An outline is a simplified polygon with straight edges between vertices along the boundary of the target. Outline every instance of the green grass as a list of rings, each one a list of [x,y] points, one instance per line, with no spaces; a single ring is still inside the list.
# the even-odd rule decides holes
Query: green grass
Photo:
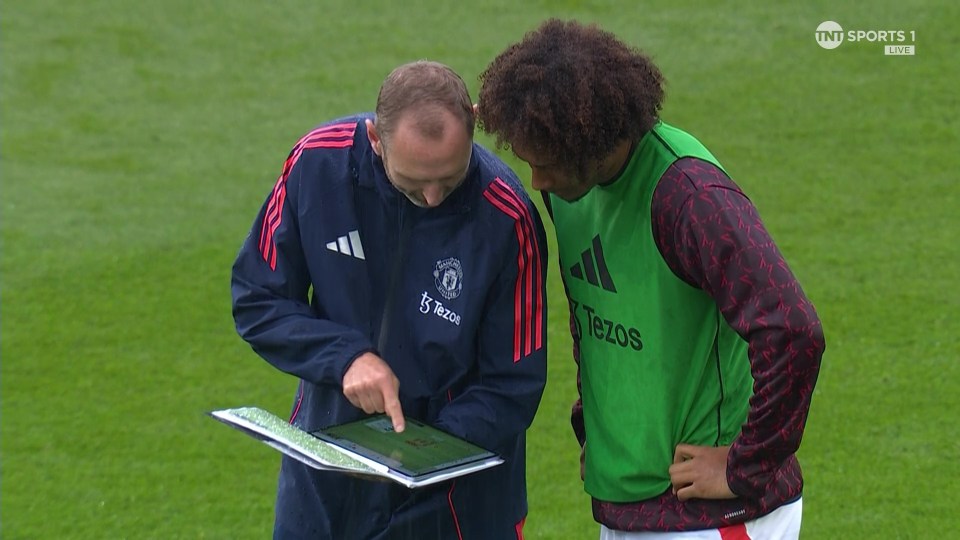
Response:
[[[692,2],[500,1],[474,5],[434,1],[394,3],[279,1],[274,2],[182,1],[132,4],[115,0],[72,2],[38,0],[0,5],[0,220],[0,348],[0,530],[5,538],[265,538],[270,533],[278,455],[203,417],[208,409],[252,404],[285,414],[296,384],[259,360],[233,332],[228,289],[230,265],[291,144],[317,122],[372,107],[381,79],[397,64],[422,57],[447,62],[461,73],[476,96],[477,76],[497,52],[549,15],[598,22],[656,57],[669,81],[665,119],[700,136],[749,194],[822,317],[828,346],[801,453],[806,479],[803,538],[942,538],[954,534],[960,457],[960,340],[956,283],[960,270],[960,184],[956,182],[960,128],[956,55],[960,9],[947,0],[839,5],[823,2],[779,6],[724,2],[709,12]],[[578,450],[566,419],[575,388],[563,297],[554,260],[550,277],[550,379],[530,437],[528,538],[593,539],[598,534],[578,478]],[[834,51],[821,50],[812,39],[815,26],[829,18],[849,29],[900,29],[917,31],[916,57],[886,57],[878,44],[846,43]]]

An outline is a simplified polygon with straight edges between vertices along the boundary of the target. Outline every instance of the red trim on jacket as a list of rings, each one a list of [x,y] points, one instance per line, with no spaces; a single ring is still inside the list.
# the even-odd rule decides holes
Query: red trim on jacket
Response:
[[[351,122],[326,126],[315,129],[300,139],[291,152],[284,164],[281,174],[276,183],[268,204],[262,226],[259,245],[263,259],[269,263],[271,270],[275,270],[277,254],[275,236],[276,232],[282,221],[282,211],[286,196],[286,185],[288,177],[304,150],[315,148],[346,148],[352,146],[356,124]]]
[[[448,502],[456,532],[458,540],[463,540],[462,531],[461,533],[459,522],[452,498],[453,492],[456,485],[456,481],[453,481],[450,488],[448,492]]]
[[[519,246],[518,259],[518,274],[515,291],[514,362],[519,361],[522,357],[542,348],[543,344],[543,326],[542,322],[543,306],[540,300],[542,295],[543,285],[538,266],[540,259],[540,248],[529,209],[506,183],[497,177],[484,192],[483,196],[502,212],[515,220],[515,229]]]

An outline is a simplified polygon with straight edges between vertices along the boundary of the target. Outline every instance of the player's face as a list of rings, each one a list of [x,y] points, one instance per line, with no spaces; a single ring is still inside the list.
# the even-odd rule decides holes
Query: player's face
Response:
[[[562,165],[555,159],[537,155],[532,152],[514,148],[514,154],[529,165],[531,170],[531,184],[534,189],[545,191],[570,202],[574,201],[584,196],[598,181],[593,178],[585,178],[570,168]]]
[[[622,173],[632,154],[635,145],[628,138],[617,142],[611,149],[610,153],[601,159],[590,162],[581,170],[564,163],[561,159],[541,155],[526,149],[513,146],[514,154],[529,165],[531,169],[531,184],[535,189],[545,191],[569,202],[575,201],[585,195],[595,186],[614,182]]]
[[[425,136],[415,127],[416,117],[412,114],[400,116],[395,131],[386,142],[381,140],[375,149],[382,158],[387,176],[395,188],[406,196],[411,202],[421,207],[437,207],[465,180],[472,153],[472,141],[462,123],[450,111],[441,111],[443,126],[442,134],[435,138]]]

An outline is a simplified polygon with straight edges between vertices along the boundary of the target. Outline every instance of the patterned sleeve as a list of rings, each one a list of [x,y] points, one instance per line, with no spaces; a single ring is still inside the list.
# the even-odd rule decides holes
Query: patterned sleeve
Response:
[[[655,241],[666,263],[676,275],[694,287],[701,288],[714,299],[726,321],[747,341],[754,386],[747,420],[728,457],[727,477],[731,490],[740,496],[753,498],[762,493],[774,474],[799,447],[824,347],[824,337],[818,316],[764,226],[754,206],[735,183],[714,165],[694,158],[684,158],[673,164],[662,176],[653,197],[652,218]]]

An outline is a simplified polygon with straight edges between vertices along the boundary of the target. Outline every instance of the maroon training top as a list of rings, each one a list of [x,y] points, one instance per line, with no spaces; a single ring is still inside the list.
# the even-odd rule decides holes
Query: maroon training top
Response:
[[[682,158],[673,164],[662,176],[653,195],[651,217],[656,244],[667,265],[681,279],[711,295],[727,322],[747,341],[754,386],[747,421],[731,448],[727,465],[727,482],[738,499],[679,501],[669,489],[659,497],[631,503],[621,503],[593,500],[594,519],[615,530],[689,530],[719,527],[755,519],[800,496],[803,484],[800,468],[794,454],[799,447],[824,348],[824,339],[819,318],[766,230],[753,204],[727,175],[713,164],[694,158]],[[572,423],[581,445],[585,438],[580,400],[573,408]],[[579,352],[575,337],[574,358],[579,364]]]

